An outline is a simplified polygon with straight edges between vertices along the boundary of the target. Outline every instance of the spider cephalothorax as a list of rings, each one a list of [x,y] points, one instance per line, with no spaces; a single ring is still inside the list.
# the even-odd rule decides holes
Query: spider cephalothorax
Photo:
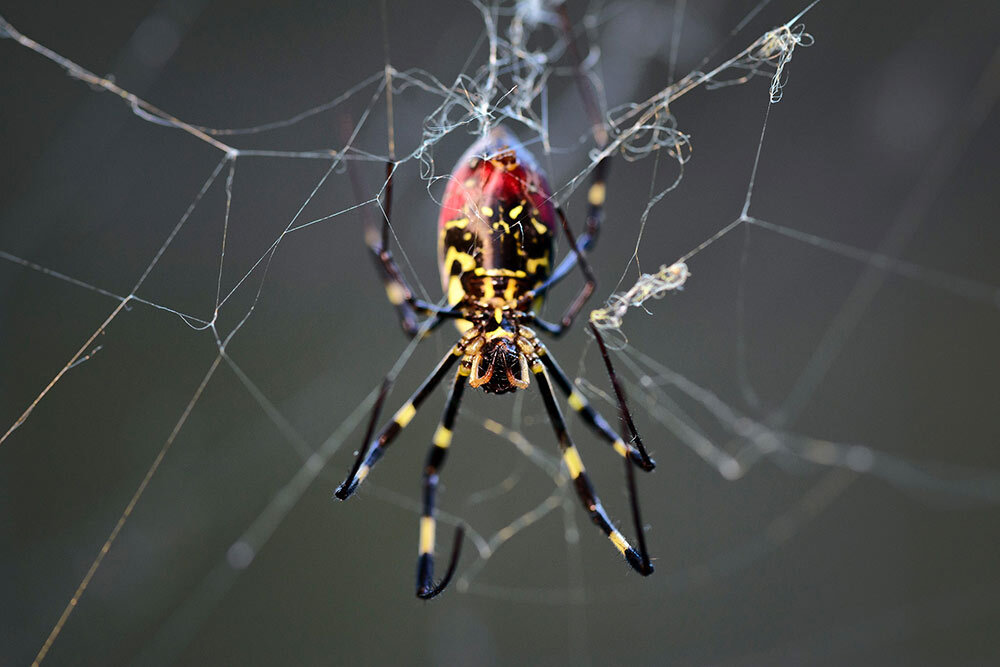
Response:
[[[488,393],[501,394],[527,388],[529,383],[529,365],[525,356],[517,349],[517,345],[510,339],[488,341],[483,349],[471,357],[469,385],[473,387],[480,387]]]
[[[530,381],[530,366],[537,360],[534,334],[529,328],[512,323],[502,316],[499,323],[494,319],[475,324],[462,338],[463,354],[462,364],[469,372],[468,384],[474,388],[481,388],[488,393],[502,394],[528,388]]]

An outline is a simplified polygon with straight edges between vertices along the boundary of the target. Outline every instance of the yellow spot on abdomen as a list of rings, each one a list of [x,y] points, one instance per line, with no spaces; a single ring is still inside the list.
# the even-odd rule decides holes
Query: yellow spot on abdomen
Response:
[[[517,285],[518,285],[516,281],[512,279],[508,279],[508,281],[504,291],[504,299],[509,302],[509,301],[513,301],[516,293]]]
[[[568,399],[568,403],[572,409],[578,412],[584,409],[586,402],[584,398],[575,390],[571,392],[571,393]]]
[[[452,246],[447,248],[444,264],[444,271],[450,273],[454,261],[458,261],[463,272],[470,271],[474,269],[476,265],[475,257]]]
[[[484,267],[476,267],[474,275],[478,276],[497,277],[510,277],[523,278],[527,276],[526,272],[522,270],[515,270],[504,268],[492,268],[488,269]]]
[[[540,258],[527,258],[526,263],[526,269],[529,274],[537,273],[540,267],[548,267],[549,261],[548,252]]]
[[[531,216],[530,220],[535,229],[538,234],[543,235],[549,233],[549,228],[543,223],[536,218],[538,217]]]
[[[448,301],[451,306],[458,303],[465,297],[465,291],[459,276],[452,276],[449,278],[448,289]]]

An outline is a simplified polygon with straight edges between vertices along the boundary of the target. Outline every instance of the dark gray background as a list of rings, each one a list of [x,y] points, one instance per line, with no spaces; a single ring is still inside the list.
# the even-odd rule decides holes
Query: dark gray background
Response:
[[[418,498],[421,461],[440,408],[437,394],[370,479],[378,487],[343,505],[330,499],[362,435],[355,432],[241,576],[229,577],[225,552],[301,465],[301,458],[228,368],[218,370],[50,655],[48,664],[205,663],[245,664],[374,663],[813,664],[995,664],[1000,516],[996,504],[930,488],[932,481],[904,468],[899,483],[785,462],[763,462],[740,481],[728,482],[640,409],[636,418],[661,467],[639,487],[657,572],[647,581],[629,572],[577,507],[580,545],[568,545],[558,510],[503,545],[476,580],[489,587],[423,604],[412,597],[416,515],[387,497]],[[998,286],[998,129],[995,109],[929,189],[922,180],[973,102],[973,90],[997,47],[997,3],[828,2],[805,17],[817,45],[795,52],[784,100],[772,108],[751,213],[765,220],[874,251],[921,188],[930,196],[913,211],[920,222],[901,259]],[[0,451],[0,664],[25,664],[34,655],[216,355],[213,340],[169,314],[136,304],[100,337],[101,352],[66,375]],[[215,150],[176,131],[144,123],[114,96],[95,92],[32,52],[0,40],[0,249],[119,294],[127,293],[220,158]],[[384,64],[378,9],[361,3],[199,3],[188,2],[4,6],[0,13],[24,33],[186,120],[221,128],[277,120],[331,99]],[[863,445],[927,468],[938,479],[997,476],[1000,318],[994,305],[891,274],[791,427],[797,433]],[[866,264],[756,228],[735,230],[692,260],[689,287],[625,321],[631,344],[760,420],[782,404]],[[274,258],[255,313],[230,346],[230,354],[313,448],[333,432],[393,363],[405,343],[361,245],[361,218],[356,213],[287,237]],[[768,81],[693,93],[672,109],[695,148],[680,188],[653,209],[640,253],[647,270],[685,253],[739,216],[765,111]],[[0,264],[0,422],[5,430],[115,306],[114,300],[7,262]],[[506,443],[462,420],[447,468],[441,506],[489,535],[549,495],[553,486]],[[318,161],[246,160],[237,169],[224,285],[229,287],[280,233],[326,167]],[[667,84],[672,5],[614,4],[600,41],[610,105],[643,99]],[[146,299],[207,318],[212,311],[225,197],[213,187],[139,293]],[[482,31],[478,12],[462,3],[389,3],[388,30],[392,62],[453,80]],[[592,257],[605,297],[625,267],[649,193],[653,159],[612,168],[606,233]],[[399,170],[396,228],[422,282],[436,298],[434,206],[412,162]],[[689,2],[680,47],[680,74],[722,42],[754,2]],[[339,118],[329,113],[242,145],[300,150],[341,145]],[[628,516],[619,462],[574,424],[585,460],[614,515]],[[563,147],[587,125],[570,87],[554,88],[551,127]],[[551,345],[567,369],[607,384],[584,332]],[[718,53],[730,55],[807,4],[775,0]],[[455,334],[446,328],[411,359],[388,411],[419,381]],[[433,99],[404,94],[395,119],[399,145],[412,148]],[[341,173],[309,204],[307,219],[342,210],[356,199]],[[465,412],[510,423],[515,400],[471,395]],[[587,164],[585,146],[543,160],[560,186]],[[760,405],[748,405],[739,374],[738,288],[745,292],[746,373]],[[524,434],[541,447],[556,448],[536,400],[527,400]],[[385,153],[384,107],[379,103],[359,142],[375,153]],[[437,172],[446,172],[470,139],[459,131],[435,149]],[[258,273],[219,321],[228,331],[245,311],[258,283]],[[521,470],[515,490],[478,505],[465,500]],[[163,50],[152,15],[170,16],[180,40],[172,55]],[[690,400],[683,405],[719,445],[730,437]],[[788,511],[798,527],[786,541],[767,527]],[[812,515],[810,501],[841,482],[847,486]],[[361,174],[373,192],[382,168],[362,162]],[[571,219],[581,220],[583,192],[566,202]],[[344,108],[357,117],[369,99],[363,92]],[[452,528],[441,526],[438,551],[444,551]],[[665,161],[657,184],[675,176]]]

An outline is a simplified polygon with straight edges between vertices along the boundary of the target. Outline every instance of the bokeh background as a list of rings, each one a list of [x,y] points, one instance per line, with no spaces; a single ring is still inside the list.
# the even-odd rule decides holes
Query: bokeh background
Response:
[[[787,457],[765,459],[736,481],[725,480],[641,406],[675,410],[660,394],[632,388],[638,423],[660,466],[638,481],[657,573],[645,580],[629,572],[575,504],[558,508],[505,542],[464,591],[457,586],[429,605],[412,597],[420,468],[443,399],[440,391],[379,466],[368,489],[344,505],[330,499],[363,435],[355,429],[253,557],[232,546],[379,382],[406,345],[363,247],[360,211],[288,235],[274,256],[252,315],[227,351],[298,435],[282,431],[226,363],[217,369],[51,652],[46,664],[439,664],[988,665],[998,660],[1000,513],[997,507],[1000,314],[988,285],[1000,285],[996,90],[999,8],[995,2],[824,2],[805,16],[817,44],[794,54],[784,98],[770,112],[750,214],[792,229],[911,262],[910,274],[889,273],[844,336],[814,392],[793,389],[813,356],[836,333],[835,318],[871,262],[749,225],[737,228],[691,259],[689,286],[625,320],[633,361],[640,351],[715,393],[738,411],[766,423],[792,394],[799,404],[787,428],[795,433],[868,447],[890,465],[867,475]],[[99,336],[94,357],[69,371],[0,450],[0,665],[30,662],[216,357],[215,341],[171,313],[136,303]],[[216,150],[175,130],[143,122],[118,98],[96,91],[10,40],[0,40],[0,250],[120,295],[127,294],[222,156]],[[334,98],[384,66],[383,25],[376,4],[164,1],[67,4],[5,3],[0,13],[23,33],[191,123],[241,128],[285,118]],[[740,216],[769,98],[766,78],[742,86],[692,92],[672,108],[695,149],[680,186],[653,209],[639,249],[644,270],[675,260]],[[8,261],[0,263],[0,422],[6,429],[117,305],[116,300]],[[479,424],[486,415],[515,428],[543,451],[556,448],[537,400],[468,395],[444,481],[440,507],[488,537],[557,491],[552,480]],[[329,164],[319,160],[241,159],[236,170],[222,284],[225,294],[276,239]],[[668,84],[676,7],[668,2],[605,3],[595,36],[609,106],[643,100]],[[399,69],[419,67],[450,83],[470,58],[481,64],[482,17],[470,3],[388,3],[385,26],[391,63]],[[216,288],[226,194],[220,182],[208,191],[138,294],[151,302],[210,319]],[[606,230],[592,258],[605,297],[626,269],[646,202],[676,177],[675,164],[650,158],[612,166]],[[728,38],[755,2],[689,2],[679,32],[677,74],[687,73],[720,44],[715,63],[805,8],[806,1],[767,2],[735,37]],[[414,161],[398,170],[395,230],[421,282],[437,297],[435,203]],[[553,82],[549,123],[559,151],[542,158],[554,184],[564,185],[587,164],[586,119],[572,84]],[[343,144],[337,112],[233,144],[300,151]],[[627,518],[620,461],[573,423],[584,457],[612,513]],[[411,90],[397,97],[395,126],[400,154],[414,146],[435,99]],[[566,368],[606,388],[598,357],[582,328],[551,346]],[[391,411],[447,348],[453,334],[447,328],[413,354],[386,409]],[[357,202],[345,173],[336,173],[302,214],[317,219]],[[692,400],[664,388],[715,445],[739,449],[742,445]],[[261,282],[258,271],[221,311],[219,329],[229,331],[247,311]],[[385,104],[377,103],[358,140],[364,150],[386,154]],[[434,147],[434,169],[443,175],[472,139],[459,130]],[[358,172],[370,196],[381,182],[381,165],[361,162]],[[356,119],[370,103],[367,89],[339,108]],[[583,191],[565,201],[571,220],[583,219]],[[466,543],[460,574],[473,566],[475,549]],[[966,289],[933,271],[978,281]],[[598,6],[570,4],[574,21]],[[446,550],[452,527],[441,526],[438,552]]]

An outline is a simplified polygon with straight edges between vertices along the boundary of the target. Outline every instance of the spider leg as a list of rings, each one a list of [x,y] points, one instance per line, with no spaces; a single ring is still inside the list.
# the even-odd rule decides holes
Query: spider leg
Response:
[[[623,424],[623,429],[627,428],[630,442],[634,443],[646,461],[651,462],[642,444],[641,439],[637,431],[622,388],[616,373],[614,369],[603,338],[596,326],[590,321],[589,326],[597,341],[607,371],[614,390],[619,409],[620,417]]]
[[[364,450],[360,451],[348,476],[335,492],[335,496],[341,500],[345,500],[353,494],[359,484],[365,479],[391,442],[412,419],[423,402],[443,379],[455,362],[461,358],[463,352],[460,346],[456,345],[446,355],[411,396],[409,400],[397,411],[392,420],[385,426]],[[373,421],[376,416],[387,389],[386,385],[373,413]]]
[[[620,411],[628,417],[622,422],[630,426],[631,436],[627,442],[614,431],[604,417],[591,406],[585,396],[575,390],[570,379],[546,349],[539,343],[538,356],[551,375],[556,385],[566,396],[569,405],[598,436],[607,441],[617,453],[631,461],[645,471],[652,471],[655,467],[655,463],[648,455],[637,433],[634,433],[634,425],[620,389],[614,371],[608,366],[616,392]],[[610,363],[603,346],[603,341],[600,341],[602,351],[605,355],[605,362]]]
[[[461,366],[455,375],[454,383],[443,413],[441,422],[433,438],[433,444],[428,454],[423,474],[423,511],[420,522],[419,547],[416,580],[416,595],[423,599],[430,599],[439,594],[448,584],[456,568],[464,531],[461,526],[456,531],[452,555],[444,577],[436,586],[434,582],[434,555],[436,526],[435,511],[435,501],[440,471],[443,466],[451,441],[455,419],[468,374],[468,370]]]
[[[397,309],[401,325],[405,333],[411,337],[415,335],[419,326],[416,320],[416,313],[427,315],[436,314],[445,317],[461,317],[449,308],[443,308],[415,297],[413,291],[398,266],[390,250],[390,240],[393,186],[393,178],[396,165],[391,161],[386,163],[386,177],[383,222],[380,236],[376,237],[375,233],[366,233],[366,241],[383,274],[383,279],[388,299]]]
[[[385,197],[382,209],[383,219],[380,232],[370,217],[366,215],[364,220],[365,240],[381,276],[388,300],[396,308],[399,321],[404,333],[411,338],[418,332],[420,325],[417,314],[426,315],[435,314],[445,318],[457,317],[452,311],[416,298],[397,264],[390,250],[390,240],[394,163],[390,161],[386,163]],[[348,161],[348,170],[356,195],[360,198],[363,191],[356,171]]]
[[[576,66],[575,81],[589,121],[596,146],[600,150],[604,150],[608,144],[609,138],[601,114],[593,83],[584,73],[583,60],[579,51],[565,3],[560,3],[558,10],[561,28],[567,40],[568,50]],[[609,158],[604,157],[594,167],[588,192],[588,207],[585,231],[578,239],[579,252],[589,252],[596,243],[603,221],[607,177],[610,164]],[[549,282],[554,285],[564,278],[578,261],[578,253],[572,253],[564,258],[549,278]]]
[[[596,164],[588,192],[588,207],[585,231],[577,240],[577,247],[581,253],[589,252],[596,243],[603,222],[604,212],[604,204],[606,197],[606,181],[610,163],[608,158],[603,158]],[[552,273],[547,282],[555,285],[568,275],[578,261],[578,254],[574,252],[566,256]],[[599,144],[600,149],[604,146]]]
[[[639,516],[638,505],[633,477],[629,486],[630,502],[636,531],[640,534],[638,551],[631,547],[625,538],[615,527],[604,509],[586,472],[578,451],[570,439],[560,410],[555,400],[545,365],[537,358],[533,363],[531,369],[535,376],[548,414],[558,439],[564,462],[568,470],[576,491],[592,520],[605,534],[634,570],[646,577],[654,571],[641,534],[642,526],[638,522]],[[630,472],[632,467],[626,465]]]
[[[421,302],[414,298],[412,292],[395,262],[389,247],[389,236],[392,204],[393,174],[396,165],[391,161],[386,161],[385,199],[382,207],[383,219],[381,234],[367,207],[361,210],[365,242],[372,254],[377,269],[381,275],[388,300],[396,307],[398,319],[405,334],[412,338],[420,328],[417,313],[428,314],[442,310],[433,305]],[[348,160],[346,164],[353,191],[359,201],[367,198],[359,174],[352,161]],[[350,145],[354,124],[350,116],[346,114],[341,116],[341,134],[344,141]]]
[[[579,265],[585,277],[585,282],[580,291],[564,313],[559,323],[549,323],[532,315],[531,320],[548,333],[554,336],[561,336],[571,325],[595,289],[596,279],[589,264],[581,252],[570,229],[564,213],[560,207],[556,209],[564,232],[568,239],[574,255],[579,259]],[[522,295],[519,300],[519,307],[526,309],[536,298],[545,294],[556,282],[552,276],[536,288]]]

